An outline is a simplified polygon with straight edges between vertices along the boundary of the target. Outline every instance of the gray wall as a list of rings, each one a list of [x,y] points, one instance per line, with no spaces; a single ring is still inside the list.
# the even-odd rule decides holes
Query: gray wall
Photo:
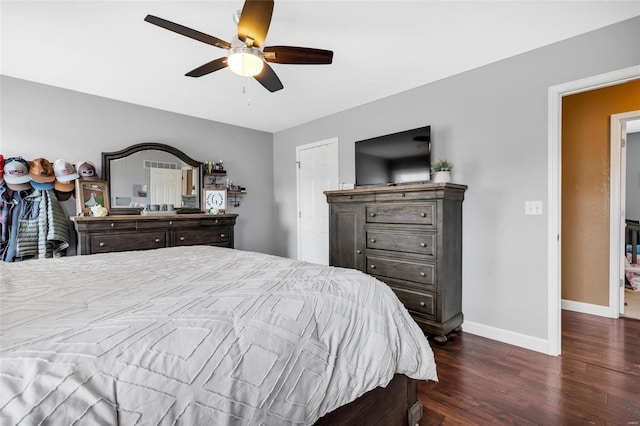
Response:
[[[547,339],[547,288],[548,112],[548,90],[550,86],[640,64],[640,17],[517,56],[278,133],[274,135],[274,181],[279,253],[293,257],[296,252],[296,197],[295,146],[335,137],[339,139],[339,182],[354,182],[354,141],[431,124],[433,147],[432,158],[448,159],[454,162],[453,181],[469,185],[463,207],[463,308],[465,320],[541,339]],[[524,216],[524,205],[526,200],[543,200],[543,216]]]
[[[117,151],[134,144],[145,142],[159,142],[174,146],[198,161],[223,160],[230,177],[237,184],[245,186],[248,192],[239,208],[229,208],[230,212],[239,214],[236,230],[236,248],[271,253],[275,251],[271,243],[273,239],[273,187],[272,134],[144,107],[4,76],[0,76],[1,119],[0,136],[0,151],[6,157],[20,155],[29,160],[43,156],[51,161],[62,158],[75,164],[84,161],[91,161],[100,169],[102,152]],[[75,198],[62,203],[68,215],[75,215]]]
[[[627,149],[626,153],[627,159],[626,163],[627,167],[626,172],[626,219],[640,220],[640,132],[627,134]]]

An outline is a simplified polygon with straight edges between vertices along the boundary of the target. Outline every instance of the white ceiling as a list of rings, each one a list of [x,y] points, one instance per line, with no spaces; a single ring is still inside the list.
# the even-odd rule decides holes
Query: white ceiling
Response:
[[[272,22],[265,45],[290,45],[334,50],[333,65],[311,66],[272,64],[284,86],[283,90],[271,94],[252,79],[240,77],[225,69],[200,78],[184,77],[185,73],[200,65],[225,55],[225,51],[163,29],[142,21],[149,13],[229,41],[237,29],[231,15],[242,7],[243,1],[0,1],[1,74],[156,108],[269,132],[275,132],[403,91],[632,17],[640,14],[640,1],[398,1],[292,1],[276,0]]]

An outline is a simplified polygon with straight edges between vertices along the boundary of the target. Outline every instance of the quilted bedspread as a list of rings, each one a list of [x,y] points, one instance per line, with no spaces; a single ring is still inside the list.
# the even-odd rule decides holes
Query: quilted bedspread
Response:
[[[183,425],[264,425],[312,424],[321,416],[390,381],[396,372],[413,378],[437,380],[434,359],[426,338],[388,286],[359,271],[322,266],[275,256],[216,247],[196,246],[25,261],[0,265],[1,278],[0,393],[0,424]]]

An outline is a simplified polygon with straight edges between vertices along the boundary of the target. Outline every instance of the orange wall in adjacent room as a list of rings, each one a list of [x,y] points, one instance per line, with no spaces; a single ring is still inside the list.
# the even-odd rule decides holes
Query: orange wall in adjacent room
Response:
[[[562,299],[598,305],[609,306],[609,271],[610,145],[610,115],[640,109],[640,79],[626,83],[563,97],[562,103],[562,282]]]

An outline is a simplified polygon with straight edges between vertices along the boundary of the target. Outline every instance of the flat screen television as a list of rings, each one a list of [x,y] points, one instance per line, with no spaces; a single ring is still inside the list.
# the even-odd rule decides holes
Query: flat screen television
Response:
[[[431,149],[430,126],[427,126],[355,142],[355,157],[356,187],[406,184],[413,183],[422,183],[430,181]]]

